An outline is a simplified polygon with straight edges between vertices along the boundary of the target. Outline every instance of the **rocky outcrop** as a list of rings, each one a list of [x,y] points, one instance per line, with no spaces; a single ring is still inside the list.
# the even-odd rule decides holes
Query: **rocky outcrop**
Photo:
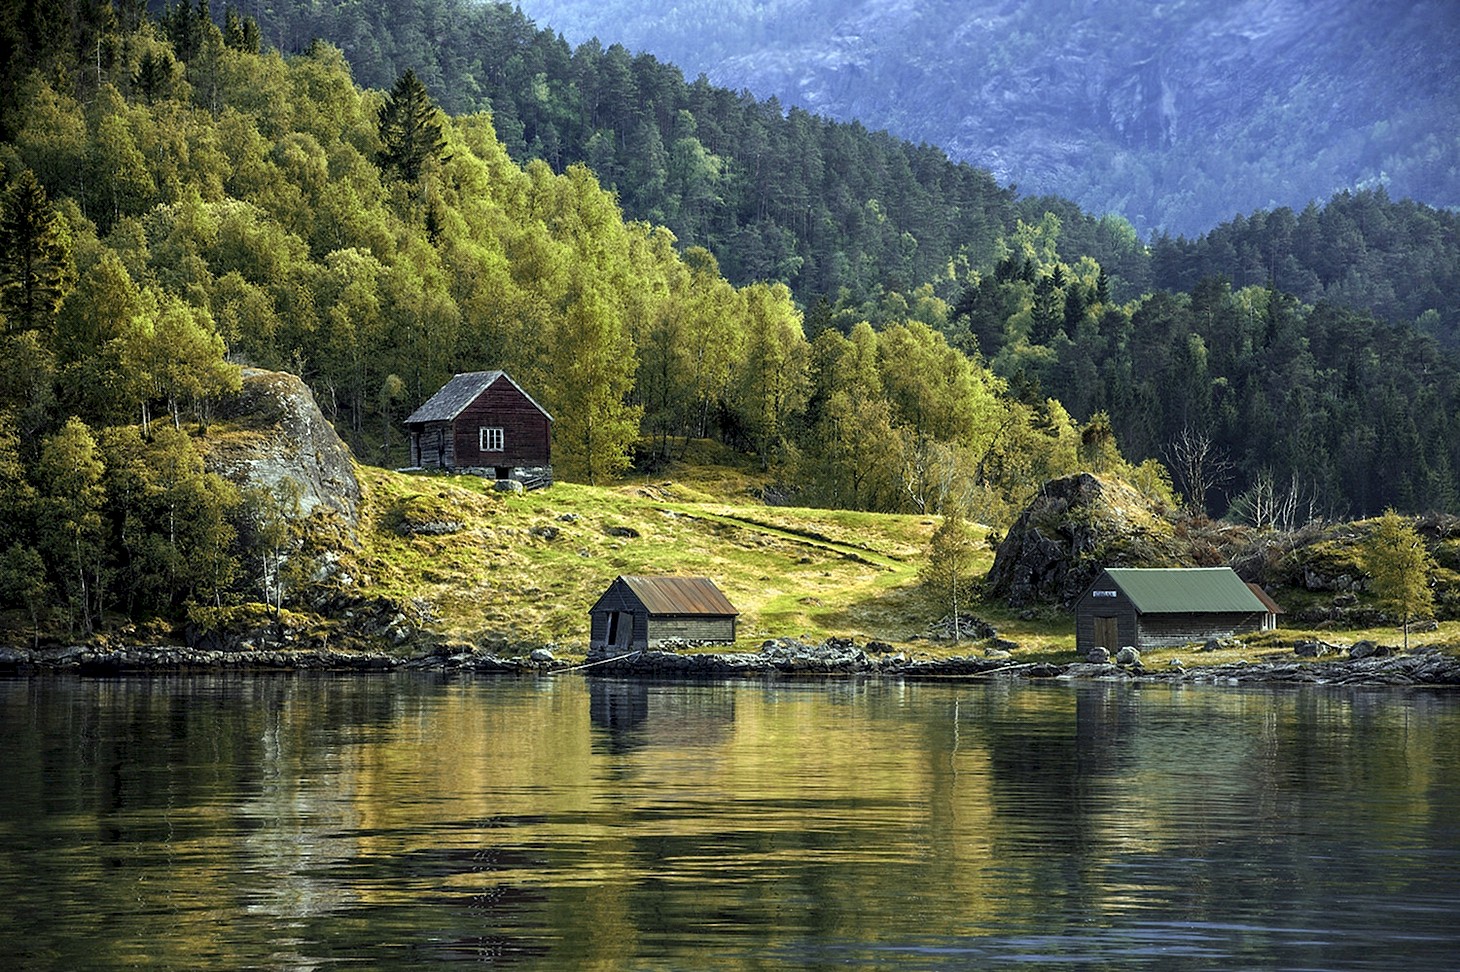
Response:
[[[1085,473],[1046,482],[1000,543],[986,582],[988,593],[1016,607],[1039,603],[1069,605],[1086,589],[1102,568],[1112,566],[1172,566],[1181,562],[1185,552],[1175,540],[1172,526],[1143,496],[1127,485]]]
[[[217,415],[226,430],[209,438],[208,467],[243,488],[260,487],[273,491],[280,483],[289,482],[298,487],[300,508],[305,517],[325,509],[338,515],[352,533],[357,524],[362,496],[351,453],[319,409],[311,392],[296,375],[244,368],[240,392],[218,404]]]

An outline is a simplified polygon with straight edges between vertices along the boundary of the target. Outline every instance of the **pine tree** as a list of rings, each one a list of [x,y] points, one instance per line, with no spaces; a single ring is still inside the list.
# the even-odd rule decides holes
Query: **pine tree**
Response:
[[[260,50],[260,37],[256,18],[243,16],[233,5],[229,4],[225,9],[223,36],[226,47],[246,53],[258,54]]]
[[[189,60],[196,49],[197,35],[200,19],[198,14],[191,5],[191,0],[182,0],[165,11],[160,22],[174,50],[183,61]]]
[[[377,156],[377,164],[385,175],[393,173],[402,180],[414,183],[427,161],[443,157],[445,143],[439,111],[423,84],[409,68],[397,81],[378,114],[378,131],[382,147]]]

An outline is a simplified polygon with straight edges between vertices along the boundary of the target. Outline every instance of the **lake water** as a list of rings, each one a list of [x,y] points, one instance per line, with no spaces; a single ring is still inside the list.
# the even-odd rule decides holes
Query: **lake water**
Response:
[[[0,682],[0,968],[412,969],[475,966],[620,969],[728,968],[1460,969],[1460,695],[1441,692],[1002,683],[750,682],[651,685],[579,679],[465,680],[416,676],[212,676],[108,679],[34,678]]]

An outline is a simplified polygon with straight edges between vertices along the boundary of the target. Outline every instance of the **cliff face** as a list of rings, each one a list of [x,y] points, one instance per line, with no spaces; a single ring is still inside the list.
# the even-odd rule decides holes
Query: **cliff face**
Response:
[[[523,12],[579,43],[593,36],[652,53],[721,84],[941,146],[954,158],[982,166],[1026,191],[1064,194],[1093,212],[1121,212],[1142,231],[1157,228],[1193,235],[1239,213],[1282,204],[1297,208],[1343,189],[1385,183],[1391,193],[1442,206],[1460,204],[1460,122],[1452,108],[1460,99],[1460,5],[1444,0],[1398,4],[1366,0],[1182,0],[1155,5],[1143,0],[780,0],[731,9],[708,0],[649,7],[620,0],[524,0]]]
[[[219,404],[217,414],[228,431],[209,438],[208,468],[226,477],[242,488],[258,486],[273,491],[281,482],[291,481],[298,487],[301,513],[307,516],[322,508],[334,511],[351,530],[357,526],[362,495],[350,451],[320,411],[311,392],[298,377],[285,373],[244,369],[240,392]]]

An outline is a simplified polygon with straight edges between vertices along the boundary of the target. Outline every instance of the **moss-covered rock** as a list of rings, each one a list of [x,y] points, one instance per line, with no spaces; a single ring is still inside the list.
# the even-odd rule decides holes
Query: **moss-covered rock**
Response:
[[[1366,576],[1361,565],[1361,549],[1364,533],[1356,524],[1340,524],[1325,529],[1301,543],[1294,543],[1290,552],[1278,565],[1276,578],[1288,586],[1311,592],[1356,593],[1364,590]]]
[[[244,368],[240,392],[221,401],[217,409],[218,424],[209,436],[205,460],[210,470],[218,472],[242,488],[262,487],[272,492],[281,482],[290,481],[298,488],[301,513],[308,516],[323,508],[333,512],[353,531],[358,522],[362,493],[356,474],[352,454],[319,409],[310,390],[296,375]]]
[[[401,536],[433,535],[437,536],[448,535],[460,532],[464,527],[462,515],[458,508],[441,495],[415,493],[402,496],[396,499],[385,513],[384,521],[386,526]]]
[[[988,593],[1016,607],[1037,603],[1071,604],[1089,585],[1102,568],[1111,566],[1158,567],[1181,565],[1189,559],[1190,545],[1181,541],[1166,511],[1156,509],[1139,492],[1120,482],[1083,473],[1045,483],[999,545],[986,581]]]

